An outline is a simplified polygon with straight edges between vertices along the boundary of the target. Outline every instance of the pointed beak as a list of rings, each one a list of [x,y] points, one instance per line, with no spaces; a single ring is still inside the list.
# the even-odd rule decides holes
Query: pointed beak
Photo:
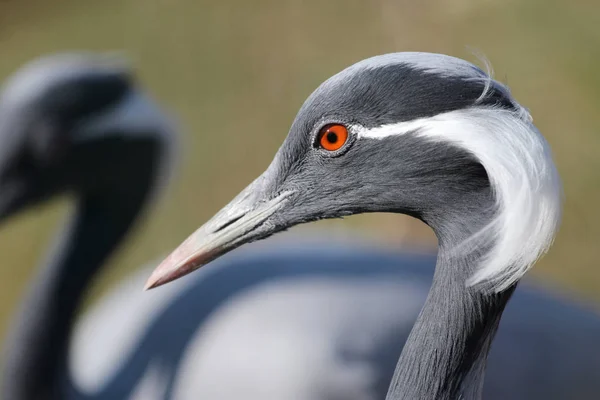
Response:
[[[258,200],[255,191],[257,184],[257,180],[236,197],[233,201],[216,214],[213,218],[191,235],[156,268],[148,280],[145,287],[146,290],[154,288],[179,278],[205,265],[211,261],[244,244],[267,237],[279,231],[276,225],[269,221],[270,217],[283,208],[292,192],[283,192],[268,200]]]

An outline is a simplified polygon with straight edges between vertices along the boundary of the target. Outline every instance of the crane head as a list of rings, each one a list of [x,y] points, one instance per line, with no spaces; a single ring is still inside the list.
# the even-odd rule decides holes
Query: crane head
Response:
[[[6,217],[59,193],[72,192],[78,195],[87,195],[115,189],[115,184],[124,186],[136,179],[131,171],[143,160],[149,169],[159,162],[165,136],[170,134],[167,118],[160,109],[138,86],[128,62],[121,56],[96,53],[64,53],[42,57],[27,64],[7,79],[0,95],[0,218]]]

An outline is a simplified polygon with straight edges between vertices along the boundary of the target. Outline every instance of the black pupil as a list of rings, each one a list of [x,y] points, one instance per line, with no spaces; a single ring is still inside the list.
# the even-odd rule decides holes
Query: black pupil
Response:
[[[336,133],[331,131],[327,133],[326,138],[329,143],[334,144],[338,141],[338,137]]]

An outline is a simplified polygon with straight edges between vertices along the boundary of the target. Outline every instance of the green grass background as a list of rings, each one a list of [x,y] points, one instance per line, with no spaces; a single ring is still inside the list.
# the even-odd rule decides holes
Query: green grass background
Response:
[[[0,80],[5,78],[27,61],[42,54],[67,50],[126,50],[135,62],[141,80],[158,99],[180,118],[185,140],[179,172],[170,190],[134,231],[95,285],[89,299],[94,299],[114,281],[139,266],[170,251],[264,169],[283,140],[300,104],[321,81],[352,63],[372,55],[396,51],[420,51],[441,52],[477,61],[473,49],[485,54],[495,69],[496,77],[509,84],[518,100],[531,110],[534,120],[551,144],[564,184],[566,200],[562,229],[551,252],[535,268],[532,275],[591,299],[600,300],[600,269],[598,265],[600,235],[600,2],[588,0],[495,0],[397,1],[389,0],[255,0],[220,1],[178,0],[43,0],[15,1],[0,0]],[[62,198],[13,219],[0,227],[0,335],[4,332],[12,312],[58,226],[69,212],[69,198]],[[435,237],[424,224],[404,216],[371,215],[318,223],[335,235],[354,230],[391,246],[403,244],[436,247]]]

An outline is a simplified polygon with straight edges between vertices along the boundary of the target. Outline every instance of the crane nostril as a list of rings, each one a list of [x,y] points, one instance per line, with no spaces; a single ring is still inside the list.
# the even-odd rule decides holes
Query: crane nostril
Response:
[[[245,214],[242,214],[230,220],[215,230],[214,233],[217,233],[223,230],[229,226],[233,224],[242,218]]]

